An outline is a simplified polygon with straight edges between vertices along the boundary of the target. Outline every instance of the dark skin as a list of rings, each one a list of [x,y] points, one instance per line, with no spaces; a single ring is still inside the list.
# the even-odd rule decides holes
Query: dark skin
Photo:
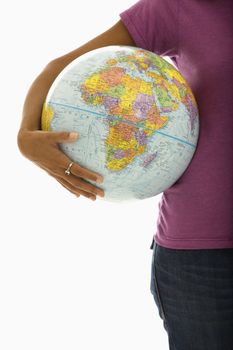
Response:
[[[96,186],[88,183],[85,179],[101,183],[101,175],[82,167],[78,163],[74,163],[71,168],[71,174],[68,176],[64,173],[71,161],[59,148],[59,143],[73,142],[79,138],[76,133],[41,131],[41,116],[43,104],[49,90],[53,82],[60,72],[70,63],[75,59],[85,53],[100,47],[115,45],[120,45],[137,46],[121,20],[120,20],[109,29],[80,47],[60,57],[56,58],[47,64],[43,70],[34,81],[29,89],[24,102],[20,128],[18,132],[17,139],[19,149],[23,155],[56,179],[62,186],[78,197],[81,195],[93,200],[96,200],[97,195],[104,197],[104,191]]]

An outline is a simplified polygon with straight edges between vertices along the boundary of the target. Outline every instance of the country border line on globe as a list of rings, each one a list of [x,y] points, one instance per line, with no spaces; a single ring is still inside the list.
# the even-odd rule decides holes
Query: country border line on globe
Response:
[[[148,128],[143,125],[134,123],[129,121],[126,121],[119,117],[100,113],[88,110],[75,106],[50,101],[49,103],[48,101],[48,105],[57,105],[61,106],[76,109],[85,112],[108,118],[110,118],[118,120],[125,123],[133,125],[137,127],[152,131],[154,132],[152,133],[157,133],[162,135],[168,137],[175,139],[179,141],[195,148],[197,147],[193,144],[175,137],[159,131],[153,131],[152,129]]]

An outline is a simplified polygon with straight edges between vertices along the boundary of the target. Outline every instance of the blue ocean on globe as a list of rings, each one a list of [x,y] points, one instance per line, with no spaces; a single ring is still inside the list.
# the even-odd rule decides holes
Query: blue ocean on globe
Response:
[[[177,181],[187,168],[191,161],[196,149],[199,135],[199,121],[198,108],[193,94],[187,82],[177,69],[165,59],[149,51],[140,48],[128,46],[108,46],[88,52],[72,61],[57,77],[53,83],[44,102],[41,120],[43,130],[78,132],[79,138],[73,143],[66,143],[60,144],[61,150],[73,161],[90,170],[100,174],[104,177],[104,182],[98,186],[104,190],[106,196],[100,199],[114,202],[133,201],[149,198],[157,195],[169,188]],[[86,181],[96,185],[92,180]]]

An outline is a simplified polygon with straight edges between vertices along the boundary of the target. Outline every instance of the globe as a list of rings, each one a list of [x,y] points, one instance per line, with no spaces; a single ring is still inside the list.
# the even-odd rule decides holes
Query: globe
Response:
[[[105,181],[97,187],[104,189],[105,195],[101,200],[116,202],[135,201],[153,197],[169,188],[177,181],[187,168],[191,161],[196,149],[199,133],[199,125],[198,108],[193,94],[187,82],[177,69],[165,59],[160,56],[141,48],[121,45],[114,45],[100,48],[90,51],[73,60],[56,78],[50,88],[43,105],[41,120],[41,129],[49,131],[62,131],[77,132],[80,136],[74,143],[59,143],[60,149],[74,162],[103,176]],[[86,179],[84,180],[96,186],[96,182]]]

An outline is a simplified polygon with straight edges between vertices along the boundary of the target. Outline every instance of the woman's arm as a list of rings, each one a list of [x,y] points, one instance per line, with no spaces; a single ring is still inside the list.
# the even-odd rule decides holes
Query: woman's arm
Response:
[[[121,20],[119,20],[116,24],[106,31],[78,48],[64,55],[53,60],[49,63],[46,66],[32,84],[27,94],[23,107],[22,119],[18,137],[23,129],[28,130],[36,130],[40,129],[40,120],[42,111],[43,103],[53,82],[59,73],[71,62],[76,58],[87,52],[101,47],[113,45],[124,45],[135,46],[134,42]]]
[[[100,183],[103,179],[100,175],[80,166],[79,164],[74,163],[71,169],[71,175],[67,176],[64,172],[67,168],[71,161],[58,147],[58,143],[71,142],[75,141],[77,137],[74,133],[64,132],[50,132],[41,130],[41,117],[43,105],[48,92],[53,82],[60,72],[71,62],[76,58],[87,52],[101,47],[113,45],[123,45],[136,46],[134,42],[121,20],[114,25],[114,26],[82,46],[61,57],[56,58],[46,65],[44,69],[34,81],[31,86],[28,92],[24,103],[21,124],[17,136],[18,146],[22,154],[56,179],[60,184],[78,197],[82,195],[88,198],[95,200],[97,195],[104,196],[104,191],[84,180],[87,179]]]

